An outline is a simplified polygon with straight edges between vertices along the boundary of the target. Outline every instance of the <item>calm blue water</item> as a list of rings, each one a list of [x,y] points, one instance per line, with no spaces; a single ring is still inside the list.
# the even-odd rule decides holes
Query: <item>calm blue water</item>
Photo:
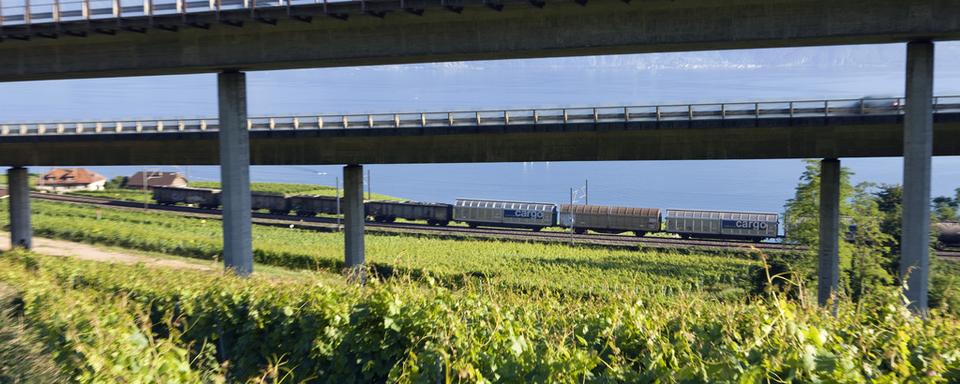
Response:
[[[281,114],[352,113],[487,108],[614,105],[792,99],[853,98],[869,95],[903,95],[902,45],[836,49],[802,49],[621,56],[426,65],[306,70],[252,73],[248,75],[250,115]],[[781,211],[784,201],[791,196],[804,165],[798,160],[767,160],[759,161],[677,161],[521,163],[370,166],[373,191],[425,201],[451,201],[459,196],[563,202],[569,200],[570,187],[579,188],[589,179],[589,203],[663,207]],[[216,116],[215,75],[155,77],[0,84],[0,121],[17,121]],[[333,185],[339,166],[273,166],[252,168],[254,181],[295,182]],[[901,178],[901,159],[843,159],[844,164],[856,172],[853,180],[898,183]],[[960,64],[951,53],[960,52],[955,45],[938,51],[935,93],[960,95]],[[934,159],[933,194],[950,196],[960,184],[960,157]],[[218,180],[217,167],[163,167],[186,172],[195,180]],[[106,176],[129,175],[143,167],[95,167]]]

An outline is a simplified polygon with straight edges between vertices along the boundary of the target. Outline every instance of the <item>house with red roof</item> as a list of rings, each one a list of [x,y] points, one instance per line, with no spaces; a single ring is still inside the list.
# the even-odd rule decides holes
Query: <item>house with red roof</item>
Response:
[[[107,180],[103,175],[81,168],[56,168],[41,176],[36,185],[36,189],[57,192],[61,192],[81,190],[103,190]]]

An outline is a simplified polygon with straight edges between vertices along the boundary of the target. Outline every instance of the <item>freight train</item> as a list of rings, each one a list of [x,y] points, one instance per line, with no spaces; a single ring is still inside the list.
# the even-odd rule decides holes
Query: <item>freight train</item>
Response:
[[[659,208],[637,208],[590,205],[578,205],[479,199],[458,199],[454,204],[392,201],[365,201],[365,214],[374,221],[387,223],[399,219],[423,221],[430,225],[445,226],[452,222],[464,223],[471,227],[522,228],[539,231],[545,228],[556,227],[568,229],[580,234],[592,232],[615,234],[632,232],[636,237],[658,232],[675,234],[683,238],[728,239],[759,241],[778,237],[779,222],[777,213],[667,209],[664,216]],[[300,216],[314,216],[318,214],[337,214],[341,212],[334,197],[298,195],[291,196],[254,192],[251,197],[252,209],[269,211],[273,214],[294,214]],[[217,208],[220,204],[220,194],[218,190],[200,188],[158,187],[153,189],[153,197],[160,205],[191,204],[204,208]]]

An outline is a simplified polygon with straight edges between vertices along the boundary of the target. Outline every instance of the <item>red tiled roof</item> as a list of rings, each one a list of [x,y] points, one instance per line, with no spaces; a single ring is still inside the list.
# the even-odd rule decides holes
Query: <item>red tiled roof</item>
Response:
[[[105,179],[105,177],[94,172],[81,168],[72,168],[66,169],[60,168],[56,168],[43,175],[39,183],[43,185],[85,185],[100,181]]]

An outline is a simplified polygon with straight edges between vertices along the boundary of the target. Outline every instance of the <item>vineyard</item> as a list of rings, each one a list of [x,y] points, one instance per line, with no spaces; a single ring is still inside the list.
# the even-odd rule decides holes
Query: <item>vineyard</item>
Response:
[[[664,292],[680,289],[706,291],[736,297],[749,288],[751,275],[758,267],[756,260],[733,257],[676,254],[667,252],[617,250],[571,247],[567,245],[485,241],[460,241],[421,237],[367,235],[367,259],[378,274],[390,276],[394,274],[433,275],[445,284],[459,285],[472,279],[524,290],[560,290],[569,294],[588,295],[637,290]],[[71,204],[37,201],[34,205],[33,226],[37,236],[108,245],[203,259],[218,259],[222,249],[221,223],[161,213],[101,209]],[[292,268],[339,272],[343,265],[343,238],[341,233],[322,233],[294,228],[254,226],[254,258],[257,263]],[[0,223],[6,224],[7,216],[0,210]]]
[[[431,283],[429,276],[419,282],[403,277],[359,288],[235,278],[192,271],[148,270],[144,267],[103,264],[14,252],[0,257],[0,281],[16,293],[4,300],[19,302],[18,314],[31,328],[30,336],[46,347],[64,375],[80,382],[404,382],[709,382],[732,383],[789,382],[957,382],[960,377],[960,321],[933,311],[925,321],[908,313],[893,290],[875,292],[858,306],[841,300],[836,317],[803,301],[788,301],[772,294],[747,301],[724,301],[698,293],[621,292],[606,300],[570,300],[544,292],[535,298],[477,283],[453,290]]]
[[[772,291],[757,293],[757,279],[770,280],[761,261],[748,255],[712,256],[512,242],[450,240],[407,236],[366,236],[369,282],[361,287],[341,278],[343,234],[255,225],[253,229],[257,273],[247,280],[217,273],[76,260],[15,251],[0,256],[0,382],[40,382],[317,383],[662,382],[760,383],[775,382],[899,383],[904,382],[952,383],[960,381],[960,321],[952,307],[934,308],[925,320],[908,313],[895,286],[872,290],[857,303],[841,296],[835,315],[816,306],[805,286],[794,287],[789,300]],[[221,223],[167,213],[106,209],[58,202],[34,201],[33,225],[36,235],[214,261],[221,253]],[[7,225],[6,204],[0,204],[0,225]],[[286,275],[275,270],[303,272]]]

